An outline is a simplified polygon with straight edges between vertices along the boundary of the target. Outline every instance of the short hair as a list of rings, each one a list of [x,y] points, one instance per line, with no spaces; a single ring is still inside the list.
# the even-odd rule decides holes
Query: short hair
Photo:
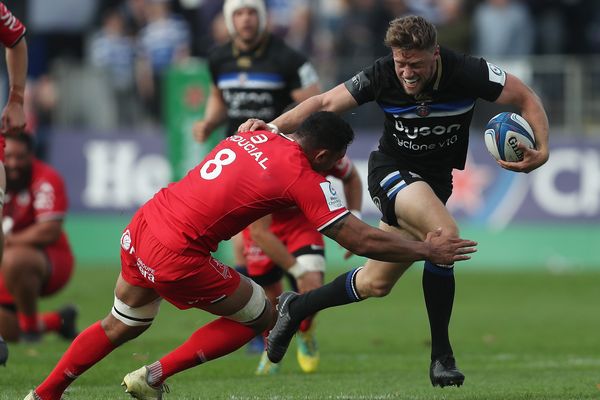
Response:
[[[405,50],[431,50],[437,45],[437,30],[435,26],[423,17],[411,15],[410,16],[400,17],[391,21],[387,30],[384,42],[387,47],[393,48],[397,48]]]
[[[304,120],[295,133],[300,140],[304,149],[309,150],[321,148],[336,152],[346,149],[349,144],[354,140],[354,132],[350,125],[338,115],[332,112],[324,111],[320,111],[312,114]]]
[[[18,133],[5,135],[5,140],[14,140],[18,142],[23,143],[25,144],[28,151],[30,153],[34,151],[34,138],[32,134],[30,133],[24,132],[20,132]]]

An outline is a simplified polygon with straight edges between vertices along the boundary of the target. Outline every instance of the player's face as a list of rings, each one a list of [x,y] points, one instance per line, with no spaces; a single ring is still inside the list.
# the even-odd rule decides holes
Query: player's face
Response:
[[[396,74],[402,85],[406,93],[413,96],[419,94],[432,79],[436,69],[436,61],[439,56],[439,47],[437,46],[432,50],[405,50],[393,47],[392,52]]]
[[[11,190],[20,189],[26,187],[31,176],[31,172],[33,159],[33,154],[28,149],[26,144],[16,140],[12,140],[6,140],[5,155],[5,166],[7,182],[7,188]]]
[[[246,7],[236,10],[233,14],[233,23],[238,36],[236,37],[243,42],[248,44],[254,42],[258,38],[259,26],[259,17],[257,12],[254,8]]]

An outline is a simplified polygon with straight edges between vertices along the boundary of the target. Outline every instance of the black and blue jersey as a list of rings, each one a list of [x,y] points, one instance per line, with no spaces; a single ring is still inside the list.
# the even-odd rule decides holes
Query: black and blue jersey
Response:
[[[318,78],[315,69],[306,57],[286,45],[282,39],[270,34],[257,48],[247,52],[241,52],[230,42],[214,49],[209,56],[209,66],[214,85],[221,90],[227,107],[228,118],[227,123],[227,135],[234,134],[240,124],[251,118],[257,118],[267,121],[271,121],[281,114],[288,105],[293,102],[291,92],[296,89],[307,87],[318,82]]]
[[[359,104],[375,101],[385,114],[384,131],[379,143],[379,151],[395,159],[401,167],[412,171],[438,175],[449,175],[453,168],[464,169],[469,137],[469,126],[471,122],[476,100],[480,98],[490,101],[496,100],[504,87],[506,76],[505,72],[483,59],[460,54],[448,49],[441,48],[434,77],[422,93],[418,94],[418,99],[405,93],[404,89],[394,70],[394,62],[391,54],[378,60],[372,65],[345,82],[345,86]]]

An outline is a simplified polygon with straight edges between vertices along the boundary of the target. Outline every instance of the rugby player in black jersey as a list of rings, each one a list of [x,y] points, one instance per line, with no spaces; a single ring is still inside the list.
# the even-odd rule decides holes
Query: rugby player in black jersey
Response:
[[[340,113],[371,101],[377,102],[386,117],[378,149],[370,155],[368,184],[371,197],[382,213],[380,228],[389,231],[400,231],[406,238],[424,240],[426,232],[440,228],[445,235],[458,236],[460,230],[445,205],[452,192],[452,169],[464,169],[469,136],[469,127],[477,98],[516,107],[533,128],[537,148],[529,149],[519,145],[524,154],[523,160],[518,162],[499,162],[500,166],[509,170],[527,173],[543,165],[549,157],[547,116],[539,97],[519,79],[483,59],[460,54],[438,45],[436,28],[422,17],[406,16],[392,21],[386,33],[385,42],[392,52],[345,82],[322,94],[312,97],[271,122],[270,126],[291,133],[306,116],[316,111],[325,110]],[[282,358],[299,322],[306,316],[326,308],[387,295],[410,264],[396,264],[369,260],[364,266],[343,274],[327,285],[302,295],[287,291],[279,299],[279,319],[268,340],[268,356],[275,363]],[[448,332],[455,291],[453,265],[436,265],[425,261],[422,283],[430,325],[432,342],[430,372],[431,384],[441,386],[462,385],[465,377],[457,368]],[[258,120],[250,120],[238,127],[240,131],[264,128],[265,122]]]

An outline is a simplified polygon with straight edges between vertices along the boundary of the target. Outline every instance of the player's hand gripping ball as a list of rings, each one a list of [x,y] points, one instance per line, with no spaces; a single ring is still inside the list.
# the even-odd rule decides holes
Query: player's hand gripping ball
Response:
[[[532,129],[527,121],[518,114],[509,112],[502,112],[491,119],[486,126],[484,135],[486,148],[495,159],[504,161],[515,162],[523,160],[523,151],[517,147],[517,143],[521,143],[527,147],[531,148],[535,148],[535,141]]]

